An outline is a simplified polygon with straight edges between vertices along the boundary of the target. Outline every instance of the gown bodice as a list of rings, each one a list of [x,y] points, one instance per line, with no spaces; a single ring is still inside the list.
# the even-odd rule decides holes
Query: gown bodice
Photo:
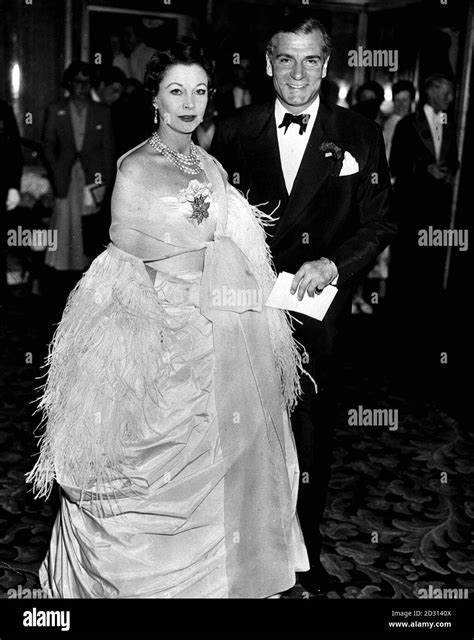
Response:
[[[110,238],[116,247],[144,261],[149,266],[159,270],[163,260],[183,255],[182,265],[186,262],[185,255],[205,249],[214,239],[215,233],[222,233],[225,227],[227,214],[224,178],[216,161],[204,151],[199,149],[207,179],[211,186],[210,201],[208,217],[199,222],[192,218],[193,210],[191,202],[182,202],[178,196],[160,196],[125,175],[120,167],[124,158],[134,150],[133,148],[117,161],[117,175],[112,198],[112,222],[110,230]]]

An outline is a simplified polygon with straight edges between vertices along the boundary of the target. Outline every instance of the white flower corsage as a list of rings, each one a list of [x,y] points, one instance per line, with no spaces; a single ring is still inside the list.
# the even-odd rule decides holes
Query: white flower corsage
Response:
[[[197,224],[201,224],[204,219],[209,217],[210,197],[212,187],[211,183],[204,183],[194,179],[189,182],[188,187],[181,189],[178,193],[178,201],[184,203],[189,202],[192,207],[192,214],[189,218],[196,220]]]

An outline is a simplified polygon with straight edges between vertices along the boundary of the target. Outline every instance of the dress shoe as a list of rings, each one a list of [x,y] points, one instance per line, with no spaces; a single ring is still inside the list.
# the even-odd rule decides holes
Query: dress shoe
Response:
[[[328,573],[320,562],[310,564],[310,571],[299,573],[298,578],[299,583],[306,591],[315,596],[325,596],[330,591],[336,588],[339,582],[336,578]]]

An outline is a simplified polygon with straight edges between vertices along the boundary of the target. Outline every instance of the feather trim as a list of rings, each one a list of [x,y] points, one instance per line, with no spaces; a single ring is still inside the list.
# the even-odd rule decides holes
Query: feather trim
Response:
[[[264,300],[266,300],[276,280],[276,275],[266,237],[265,227],[275,222],[274,213],[268,214],[262,211],[256,206],[251,206],[241,192],[231,185],[227,183],[228,215],[226,233],[238,246],[250,262],[253,272],[262,291]],[[290,411],[293,410],[301,393],[300,374],[308,375],[303,366],[302,352],[305,353],[303,346],[293,338],[293,318],[285,311],[269,307],[264,307],[269,326],[269,331],[280,381],[284,407]],[[315,381],[311,378],[312,382],[316,386]]]
[[[173,332],[180,328],[172,325],[142,264],[137,268],[138,259],[117,258],[118,249],[110,245],[93,263],[69,296],[61,321],[50,344],[45,366],[49,369],[37,410],[43,412],[43,418],[38,428],[45,430],[39,439],[40,455],[34,467],[27,477],[27,482],[32,482],[34,492],[40,497],[49,495],[55,479],[93,493],[114,483],[118,486],[129,474],[120,474],[126,459],[126,447],[145,431],[160,399],[160,381],[169,374],[170,365],[169,348],[173,340]]]

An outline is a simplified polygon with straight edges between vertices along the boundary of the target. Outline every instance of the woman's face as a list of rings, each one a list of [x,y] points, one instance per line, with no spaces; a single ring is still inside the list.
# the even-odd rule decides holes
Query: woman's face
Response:
[[[158,92],[154,100],[154,105],[158,108],[160,120],[160,127],[168,127],[175,131],[182,133],[191,133],[202,122],[208,99],[208,77],[204,69],[198,64],[187,65],[181,64],[175,64],[167,70],[160,84]]]

